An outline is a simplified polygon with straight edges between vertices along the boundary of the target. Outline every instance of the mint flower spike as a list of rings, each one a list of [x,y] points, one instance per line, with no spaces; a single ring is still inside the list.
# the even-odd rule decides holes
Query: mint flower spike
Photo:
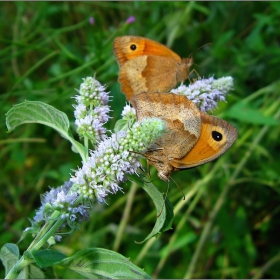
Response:
[[[118,185],[126,180],[125,174],[137,174],[137,170],[141,165],[138,159],[139,155],[136,153],[144,153],[158,137],[159,138],[166,130],[165,122],[160,119],[154,118],[148,118],[134,124],[130,130],[126,131],[121,131],[113,135],[100,143],[95,151],[92,151],[90,156],[80,169],[76,171],[74,176],[70,180],[75,184],[72,189],[85,199],[92,200],[96,199],[100,203],[106,203],[106,198],[109,193],[114,193],[123,189]]]
[[[121,113],[123,120],[130,122],[135,122],[136,120],[136,112],[134,108],[127,104],[126,104],[124,108],[123,109],[122,113]]]
[[[128,104],[126,104],[121,114],[124,120],[125,119],[129,119],[133,117],[135,118],[136,117],[136,113],[135,109]]]
[[[109,100],[109,93],[105,91],[105,86],[103,86],[93,77],[88,77],[83,79],[83,83],[81,83],[78,93],[79,93],[75,98],[77,105],[74,105],[75,110],[74,113],[75,119],[76,117],[75,123],[77,127],[77,132],[81,138],[87,138],[91,140],[93,145],[102,140],[106,138],[106,130],[103,126],[109,119],[110,107],[107,105]]]
[[[225,97],[228,92],[233,88],[233,78],[230,76],[227,77],[223,77],[216,80],[212,77],[205,79],[199,79],[193,83],[188,86],[182,85],[175,89],[171,90],[173,93],[185,95],[190,100],[196,104],[198,108],[202,111],[209,111],[217,107],[217,101],[226,101]]]
[[[56,209],[61,212],[60,219],[64,219],[67,224],[71,226],[76,223],[74,222],[79,223],[89,218],[89,207],[84,205],[75,205],[76,202],[79,196],[80,195],[76,192],[69,191],[73,185],[73,182],[65,182],[63,185],[56,188],[51,188],[51,190],[42,195],[41,201],[42,205],[36,212],[35,218],[33,218],[36,223],[40,223],[44,221],[48,221],[51,216]]]

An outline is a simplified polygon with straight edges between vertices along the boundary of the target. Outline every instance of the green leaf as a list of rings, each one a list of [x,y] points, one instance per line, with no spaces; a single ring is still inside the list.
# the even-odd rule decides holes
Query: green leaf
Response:
[[[101,248],[90,248],[81,251],[70,257],[60,261],[57,265],[65,267],[70,269],[88,278],[100,278],[123,279],[148,279],[152,278],[141,269],[132,263],[126,258],[120,254],[112,251]]]
[[[6,123],[9,133],[13,130],[18,126],[25,123],[40,123],[49,126],[53,128],[63,135],[64,133],[68,134],[69,125],[69,121],[67,115],[51,106],[42,102],[36,101],[26,101],[16,105],[6,113]]]
[[[29,234],[36,234],[40,231],[40,227],[37,223],[30,219],[29,220],[31,224],[31,227],[26,228],[23,232],[21,236],[19,241],[17,242],[19,243]]]
[[[154,227],[150,233],[144,240],[140,242],[135,242],[139,244],[140,244],[157,235],[165,231],[170,229],[172,227],[173,217],[174,219],[173,207],[168,198],[165,199],[162,194],[159,191],[155,185],[148,181],[146,177],[140,177],[128,175],[128,177],[131,181],[135,181],[137,184],[141,185],[151,198],[152,199],[157,211],[157,215],[156,222],[154,226]]]
[[[226,115],[235,119],[239,120],[243,122],[256,124],[265,125],[269,125],[273,126],[275,125],[279,125],[279,122],[271,117],[263,115],[261,112],[251,106],[249,103],[241,101],[237,103],[229,109],[226,113]]]
[[[115,124],[114,128],[114,132],[116,133],[122,130],[126,130],[127,128],[127,120],[121,119],[119,119]]]
[[[167,197],[166,196],[165,204],[166,212],[166,216],[164,224],[161,230],[161,232],[168,231],[166,230],[172,229],[172,226],[174,217],[173,206]]]
[[[6,125],[9,132],[13,131],[17,126],[27,123],[39,123],[51,127],[57,131],[62,137],[70,141],[74,147],[73,147],[72,151],[78,151],[83,159],[84,161],[86,157],[84,148],[79,142],[75,141],[71,134],[69,132],[69,122],[68,118],[66,114],[49,105],[42,102],[36,101],[26,101],[16,105],[6,113]]]
[[[29,265],[24,267],[19,274],[16,279],[44,279],[46,278],[45,275],[42,270],[38,267],[32,264]]]
[[[126,131],[135,123],[136,119],[129,119],[131,120],[124,119],[120,119],[115,123],[114,132],[116,133],[122,130]]]
[[[41,250],[33,252],[32,253],[33,257],[39,267],[44,268],[50,266],[54,265],[53,264],[58,262],[62,260],[67,257],[65,255],[57,251],[53,250]]]
[[[5,268],[5,275],[9,274],[8,273],[11,269],[16,263],[19,259],[20,256],[18,247],[16,244],[10,243],[6,243],[1,249],[0,254],[0,258]]]
[[[27,267],[28,271],[28,278],[31,279],[44,279],[46,278],[45,275],[42,270],[38,267],[32,264]]]

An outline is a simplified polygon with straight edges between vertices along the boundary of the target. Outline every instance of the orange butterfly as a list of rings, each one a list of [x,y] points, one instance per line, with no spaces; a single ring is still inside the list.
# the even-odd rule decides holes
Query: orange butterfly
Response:
[[[132,97],[142,92],[166,92],[175,87],[179,82],[183,82],[188,77],[189,69],[193,62],[192,58],[181,59],[177,54],[165,46],[155,41],[143,37],[133,36],[122,36],[116,38],[114,41],[114,53],[120,66],[119,80],[122,92],[126,95],[127,100],[131,100]]]

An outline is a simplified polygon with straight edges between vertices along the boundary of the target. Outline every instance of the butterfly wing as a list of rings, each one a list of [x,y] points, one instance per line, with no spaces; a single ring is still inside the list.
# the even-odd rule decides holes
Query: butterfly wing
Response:
[[[122,91],[126,96],[129,101],[133,96],[143,92],[167,92],[172,88],[176,86],[178,82],[184,81],[188,76],[189,67],[192,65],[192,58],[183,59],[167,47],[155,41],[146,38],[134,36],[124,36],[118,37],[114,40],[114,53],[118,61],[120,68],[119,80]]]
[[[155,117],[160,118],[166,122],[167,129],[167,133],[158,139],[152,149],[161,149],[167,158],[180,158],[186,155],[195,144],[199,137],[201,128],[201,122],[200,113],[195,104],[184,96],[170,93],[142,93],[134,96],[131,102],[136,111],[138,122],[148,117]]]
[[[176,61],[167,57],[150,56],[145,55],[137,57],[126,62],[120,69],[119,77],[119,81],[121,85],[121,90],[126,96],[127,100],[131,100],[133,96],[143,92],[168,92],[171,88],[175,87],[177,83],[176,70],[178,66]]]
[[[162,44],[150,39],[142,37],[136,36],[119,36],[121,37],[116,37],[113,44],[114,52],[120,66],[121,66],[127,61],[137,57],[145,55],[150,56],[150,55],[155,56],[167,57],[175,59],[176,61],[180,63],[182,59],[178,55],[168,48]],[[135,50],[134,48],[133,45],[135,46]]]
[[[221,119],[214,117],[200,111],[201,117],[201,132],[200,136],[198,140],[191,150],[184,157],[180,158],[173,159],[170,163],[174,168],[179,169],[185,169],[201,165],[217,158],[229,149],[235,141],[237,137],[237,131],[234,126],[227,122]]]

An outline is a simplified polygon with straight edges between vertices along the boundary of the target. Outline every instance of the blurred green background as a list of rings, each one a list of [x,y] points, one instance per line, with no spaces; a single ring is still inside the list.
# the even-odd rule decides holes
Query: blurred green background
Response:
[[[71,145],[53,130],[41,125],[31,124],[18,127],[11,135],[6,133],[5,114],[12,106],[25,100],[35,100],[45,102],[65,112],[73,124],[73,97],[83,78],[93,75],[111,91],[112,118],[106,127],[112,130],[125,104],[125,98],[117,81],[118,65],[113,55],[112,44],[114,37],[122,35],[136,35],[148,37],[167,45],[182,57],[193,56],[196,70],[203,77],[215,77],[232,76],[234,80],[234,89],[227,98],[227,102],[220,103],[218,109],[211,113],[231,122],[239,131],[238,139],[229,151],[217,160],[197,168],[171,175],[183,192],[172,182],[168,196],[176,210],[173,229],[141,245],[133,242],[143,240],[155,224],[156,214],[152,202],[140,186],[136,190],[128,183],[123,185],[124,194],[111,195],[107,205],[95,205],[89,222],[83,224],[79,230],[63,239],[55,248],[68,255],[89,247],[100,247],[114,250],[124,255],[155,278],[280,278],[280,196],[279,192],[280,150],[280,131],[279,127],[280,111],[280,2],[233,2],[1,2],[0,17],[1,36],[0,41],[0,114],[0,153],[1,157],[0,180],[1,193],[0,202],[1,246],[8,242],[17,242],[40,204],[40,195],[53,186],[58,186],[69,179],[69,174],[80,165],[80,157],[71,151]],[[71,278],[80,276],[56,268],[54,276],[58,278]],[[167,183],[158,180],[154,182],[163,193],[167,188]],[[18,245],[23,251],[32,240],[30,236]],[[129,209],[128,200],[131,205],[128,218],[123,218],[124,209]],[[125,23],[129,16],[135,16],[135,23]],[[153,179],[158,178],[153,167],[150,173]],[[123,220],[125,227],[118,227]],[[5,276],[2,267],[0,277]],[[94,23],[89,20],[94,17]],[[186,195],[185,201],[182,192]]]

